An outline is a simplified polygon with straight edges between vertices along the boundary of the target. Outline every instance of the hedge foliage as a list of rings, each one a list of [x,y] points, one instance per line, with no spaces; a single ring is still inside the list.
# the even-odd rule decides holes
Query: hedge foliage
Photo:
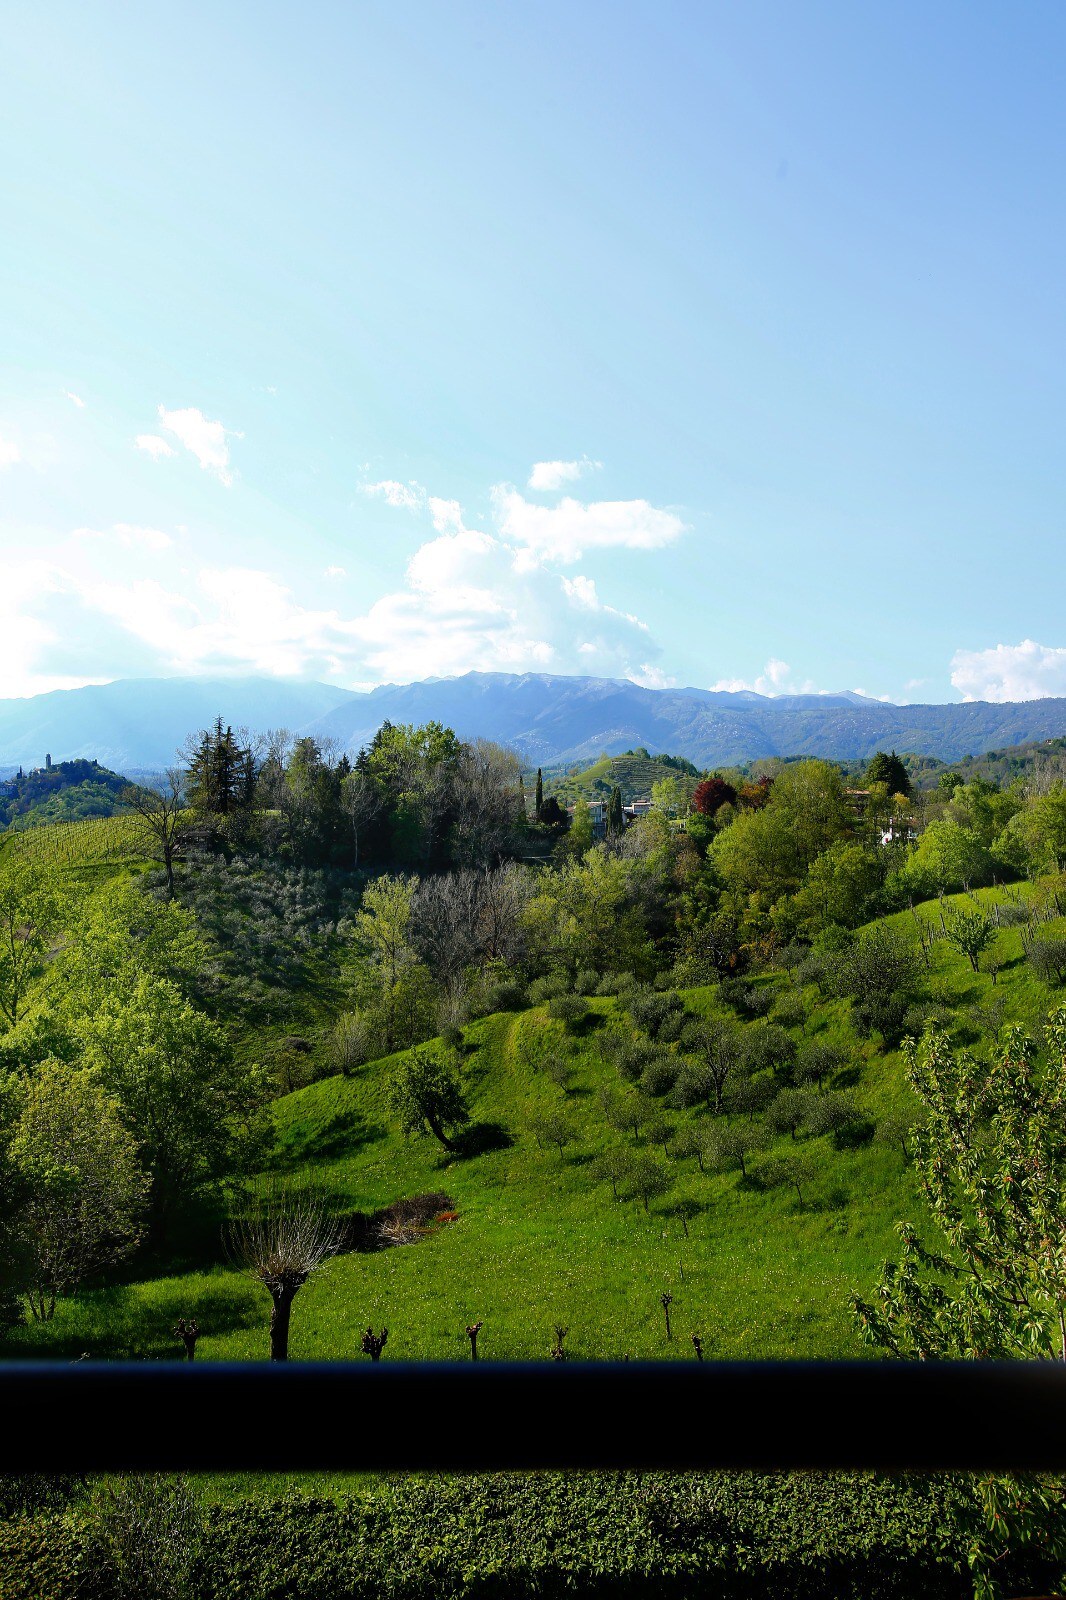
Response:
[[[292,1494],[280,1500],[251,1500],[207,1508],[191,1600],[535,1600],[566,1596],[726,1600],[953,1600],[970,1592],[965,1570],[967,1488],[954,1480],[857,1475],[717,1473],[706,1475],[490,1475],[461,1479],[396,1479],[366,1498],[334,1500]],[[101,1530],[89,1511],[16,1518],[0,1524],[0,1592],[5,1600],[118,1600]]]

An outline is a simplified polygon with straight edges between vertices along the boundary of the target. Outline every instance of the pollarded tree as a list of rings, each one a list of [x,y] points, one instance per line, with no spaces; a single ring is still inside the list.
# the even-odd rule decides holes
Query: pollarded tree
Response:
[[[458,1076],[438,1052],[419,1047],[412,1050],[394,1066],[388,1087],[389,1104],[407,1134],[415,1134],[428,1130],[447,1151],[457,1149],[455,1136],[470,1123],[470,1114]]]
[[[901,1359],[1066,1359],[1066,1010],[1059,1010],[1048,1021],[1044,1059],[1020,1029],[1011,1029],[999,1054],[989,1063],[953,1049],[946,1034],[932,1031],[919,1047],[910,1042],[905,1050],[910,1081],[926,1116],[910,1135],[920,1190],[943,1240],[940,1249],[928,1249],[912,1224],[900,1224],[900,1259],[885,1266],[873,1301],[854,1298],[851,1304],[867,1340]],[[993,1575],[1009,1541],[1042,1546],[1045,1555],[1066,1570],[1066,1525],[1062,1481],[988,1477],[977,1483],[987,1530],[970,1555],[978,1594],[988,1600],[997,1592]]]
[[[254,1196],[252,1207],[228,1226],[226,1241],[229,1254],[236,1265],[266,1289],[272,1301],[270,1328],[270,1360],[287,1361],[292,1305],[297,1293],[341,1247],[343,1228],[311,1194],[275,1189],[263,1190]]]
[[[95,1073],[50,1062],[43,1065],[25,1090],[21,1112],[10,1143],[10,1159],[25,1189],[18,1222],[28,1261],[27,1297],[35,1319],[51,1319],[59,1295],[74,1293],[89,1276],[129,1254],[139,1239],[149,1180],[138,1164],[136,1144],[123,1125],[119,1103],[104,1091]]]

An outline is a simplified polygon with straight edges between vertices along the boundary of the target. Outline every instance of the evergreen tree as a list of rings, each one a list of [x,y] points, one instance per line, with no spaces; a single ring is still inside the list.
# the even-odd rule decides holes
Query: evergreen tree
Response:
[[[619,787],[615,786],[611,794],[608,807],[607,822],[607,831],[609,835],[620,836],[625,828],[621,792]]]
[[[540,822],[544,801],[543,780],[542,769],[538,766],[536,778],[535,799],[535,820]]]
[[[890,755],[878,750],[871,760],[866,773],[866,785],[884,784],[890,795],[901,794],[907,797],[911,791],[911,782],[906,769],[902,761],[893,749]]]

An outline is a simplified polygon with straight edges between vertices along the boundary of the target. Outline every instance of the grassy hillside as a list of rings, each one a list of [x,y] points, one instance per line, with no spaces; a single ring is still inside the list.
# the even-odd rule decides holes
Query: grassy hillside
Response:
[[[876,1139],[855,1149],[836,1149],[830,1136],[777,1139],[777,1153],[802,1148],[814,1168],[801,1200],[787,1187],[763,1187],[757,1176],[701,1174],[693,1157],[668,1156],[673,1189],[644,1212],[639,1201],[613,1201],[609,1185],[595,1182],[591,1163],[608,1145],[629,1142],[607,1128],[596,1092],[626,1086],[598,1048],[620,1002],[594,999],[588,1026],[574,1038],[541,1007],[488,1017],[468,1027],[464,1068],[481,1152],[456,1159],[426,1136],[404,1141],[386,1110],[390,1059],[371,1063],[350,1078],[330,1077],[274,1102],[271,1174],[324,1190],[338,1210],[370,1212],[403,1196],[444,1190],[459,1215],[411,1245],[340,1256],[296,1301],[291,1354],[302,1359],[353,1357],[367,1322],[391,1329],[386,1357],[448,1359],[466,1354],[465,1325],[483,1319],[481,1347],[486,1358],[542,1357],[557,1323],[568,1328],[567,1347],[575,1357],[691,1357],[690,1334],[699,1333],[708,1355],[730,1357],[831,1357],[863,1354],[846,1308],[849,1291],[869,1289],[900,1217],[921,1217],[911,1172],[897,1146]],[[222,1258],[216,1223],[208,1228],[203,1268],[181,1275],[145,1276],[62,1303],[53,1323],[17,1329],[3,1347],[6,1355],[174,1355],[171,1327],[178,1314],[196,1315],[204,1331],[199,1354],[214,1359],[264,1358],[267,1297]],[[1023,962],[1015,928],[1000,934],[1006,963],[995,989],[945,944],[938,944],[924,986],[928,1003],[951,1019],[959,1042],[977,1041],[972,1008],[999,1004],[1003,1019],[1038,1023],[1054,999]],[[774,1015],[788,1016],[794,1038],[819,1037],[849,1044],[854,1094],[874,1122],[901,1106],[906,1095],[898,1056],[852,1033],[847,1002],[825,1000],[814,985],[801,989],[781,973],[759,980],[775,993]],[[535,1110],[564,1103],[577,1138],[561,1152],[540,1148],[528,1124]],[[720,990],[697,989],[683,997],[694,1013],[720,1008]],[[664,1110],[673,1130],[668,1149],[699,1112]],[[671,1293],[674,1340],[666,1343],[660,1295]],[[570,1073],[564,1092],[547,1069],[552,1058],[564,1058]],[[688,1235],[675,1207],[689,1202]],[[985,891],[977,897],[986,905],[1004,891]]]

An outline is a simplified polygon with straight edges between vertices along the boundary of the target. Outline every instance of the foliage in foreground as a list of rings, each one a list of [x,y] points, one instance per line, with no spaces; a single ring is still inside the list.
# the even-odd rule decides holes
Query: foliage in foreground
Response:
[[[129,1554],[120,1516],[135,1514],[146,1538],[162,1541],[154,1567],[139,1566],[139,1600],[423,1600],[449,1600],[453,1597],[650,1596],[707,1600],[912,1600],[957,1600],[965,1568],[965,1487],[951,1480],[858,1475],[715,1473],[704,1475],[489,1475],[459,1480],[401,1479],[365,1499],[286,1498],[209,1507],[197,1531],[191,1509],[170,1484],[111,1488],[89,1512],[0,1523],[0,1565],[10,1600],[124,1600]],[[180,1549],[174,1554],[166,1530],[175,1525]],[[1043,1576],[1036,1570],[1018,1577],[1033,1584]],[[190,1560],[187,1545],[198,1534],[199,1548]]]

